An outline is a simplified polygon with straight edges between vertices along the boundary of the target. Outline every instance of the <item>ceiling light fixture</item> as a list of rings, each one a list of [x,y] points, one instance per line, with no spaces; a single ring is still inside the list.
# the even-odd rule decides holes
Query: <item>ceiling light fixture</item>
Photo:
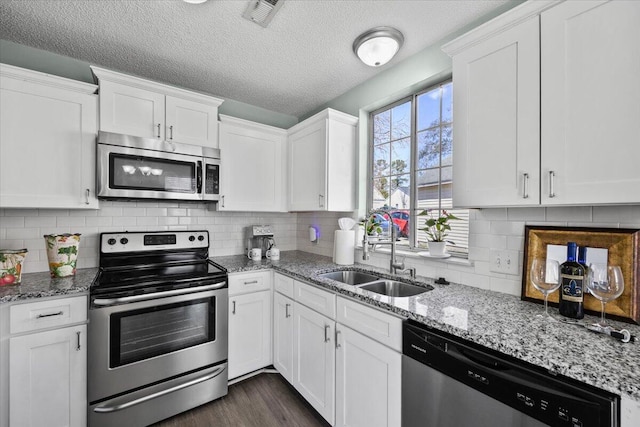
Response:
[[[205,2],[208,0],[183,0],[184,2],[192,4],[200,4]]]
[[[391,27],[377,27],[369,30],[357,37],[353,44],[353,52],[367,65],[373,67],[379,67],[389,62],[399,50],[405,40],[402,33],[396,29]]]

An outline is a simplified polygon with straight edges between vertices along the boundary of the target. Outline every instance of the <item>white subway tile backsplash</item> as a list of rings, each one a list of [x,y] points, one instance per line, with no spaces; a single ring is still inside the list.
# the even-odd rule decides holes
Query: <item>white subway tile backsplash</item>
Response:
[[[22,228],[26,226],[25,223],[25,217],[23,216],[17,216],[13,217],[3,217],[0,221],[0,226],[4,228]]]
[[[538,221],[544,221],[546,216],[546,212],[545,208],[539,207],[522,207],[518,208],[507,208],[507,217],[509,221],[529,221],[533,220]]]
[[[546,208],[546,220],[549,221],[584,222],[592,222],[592,207],[588,207],[550,207]]]

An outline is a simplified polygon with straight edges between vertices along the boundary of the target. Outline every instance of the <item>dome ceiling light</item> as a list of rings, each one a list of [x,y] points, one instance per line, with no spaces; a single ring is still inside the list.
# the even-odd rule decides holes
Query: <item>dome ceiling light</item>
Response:
[[[353,44],[353,52],[367,65],[373,67],[379,67],[389,62],[399,50],[403,43],[404,37],[400,31],[391,27],[377,27],[369,30],[357,37]]]

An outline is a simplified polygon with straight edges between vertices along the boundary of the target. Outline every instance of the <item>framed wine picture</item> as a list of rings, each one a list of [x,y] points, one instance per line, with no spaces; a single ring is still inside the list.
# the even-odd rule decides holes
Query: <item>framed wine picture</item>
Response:
[[[576,242],[578,246],[587,248],[587,265],[591,262],[620,266],[624,280],[624,290],[620,297],[607,303],[605,311],[607,318],[632,323],[640,324],[640,246],[640,229],[596,228],[575,227],[525,226],[525,236],[521,299],[542,304],[545,296],[532,285],[530,271],[534,258],[553,259],[563,263],[566,258],[566,247],[568,242]],[[599,300],[585,291],[584,298],[585,313],[596,315],[600,313],[601,305]],[[553,292],[548,299],[550,306],[559,306],[559,292]]]

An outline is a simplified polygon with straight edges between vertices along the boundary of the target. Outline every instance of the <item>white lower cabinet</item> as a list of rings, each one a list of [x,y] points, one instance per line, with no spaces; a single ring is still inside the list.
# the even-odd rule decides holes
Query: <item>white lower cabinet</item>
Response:
[[[10,426],[41,426],[86,426],[86,395],[86,324],[78,326],[25,335],[10,339]]]
[[[288,382],[293,383],[293,362],[294,358],[293,331],[293,316],[294,304],[293,300],[283,295],[278,292],[274,292],[273,307],[273,366]]]
[[[335,349],[333,336],[335,325],[333,320],[301,304],[294,302],[294,344],[293,385],[312,407],[330,423],[334,425],[335,409]]]
[[[229,352],[228,356],[229,368],[229,378],[231,379],[268,366],[271,362],[271,291],[263,291],[238,296],[230,297],[229,316]]]
[[[8,324],[8,328],[1,328],[3,344],[8,342],[8,370],[0,373],[3,382],[1,394],[8,393],[8,425],[18,427],[82,427],[86,426],[87,400],[87,355],[86,350],[87,334],[87,301],[85,296],[12,304],[6,309],[0,311],[1,323]],[[4,425],[7,420],[4,415],[0,419],[0,425]]]
[[[401,354],[345,326],[338,323],[336,335],[336,426],[363,427],[393,427],[400,426],[401,416]]]
[[[272,336],[271,321],[272,317],[271,288],[271,271],[258,271],[256,272],[229,274],[229,318],[228,329],[229,337],[228,342],[229,347],[228,360],[229,378],[232,379],[268,366],[272,363]]]

